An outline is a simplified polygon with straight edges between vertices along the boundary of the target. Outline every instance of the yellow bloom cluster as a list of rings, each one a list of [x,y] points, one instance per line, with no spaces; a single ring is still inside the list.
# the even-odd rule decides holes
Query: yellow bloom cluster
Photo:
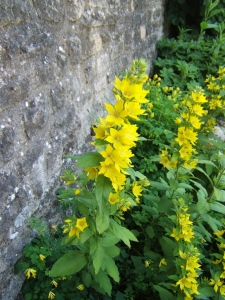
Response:
[[[26,272],[24,272],[27,278],[27,279],[32,278],[36,278],[36,274],[37,272],[35,269],[29,268],[24,271]]]
[[[86,217],[82,218],[78,218],[72,217],[73,218],[64,220],[64,222],[63,229],[64,227],[63,233],[68,233],[68,236],[71,237],[75,235],[79,238],[80,232],[83,232],[85,228],[87,228],[89,226],[86,221]]]
[[[186,250],[185,252],[179,251],[179,256],[181,268],[183,269],[183,277],[179,280],[177,281],[176,286],[179,286],[180,290],[184,291],[185,296],[185,300],[193,299],[192,295],[196,294],[197,296],[199,293],[197,289],[198,289],[198,283],[196,279],[199,275],[198,276],[197,270],[200,270],[199,258],[200,254],[197,249],[197,248],[192,245],[190,245]]]
[[[193,237],[194,237],[194,233],[191,224],[192,226],[193,222],[189,220],[190,216],[190,214],[182,213],[178,213],[177,216],[178,223],[176,228],[173,228],[173,231],[171,235],[173,237],[178,241],[181,239],[182,239],[186,242],[190,242]],[[186,207],[182,210],[187,210],[187,207]]]
[[[171,236],[177,241],[182,241],[179,245],[179,256],[177,260],[179,265],[181,269],[182,278],[179,279],[174,286],[179,288],[184,294],[184,299],[189,300],[193,299],[192,295],[196,294],[197,295],[199,294],[198,290],[198,283],[196,278],[199,276],[197,272],[200,268],[199,259],[200,254],[197,248],[193,246],[192,241],[191,241],[194,237],[194,233],[192,227],[193,223],[190,219],[190,214],[187,214],[186,212],[188,208],[185,204],[183,199],[180,198],[175,205],[177,218],[176,219],[176,223],[177,227],[173,228]]]
[[[218,244],[217,245],[220,250],[220,253],[222,254],[217,254],[217,258],[219,258],[215,261],[213,261],[213,264],[219,265],[221,267],[219,279],[218,277],[213,279],[210,279],[209,285],[213,286],[216,293],[217,291],[220,295],[225,296],[225,238],[222,236],[225,234],[225,230],[220,230],[214,233],[217,237],[216,239],[218,242]]]
[[[216,124],[215,118],[219,111],[220,111],[224,108],[225,104],[225,69],[224,67],[220,67],[217,73],[217,76],[207,76],[205,81],[207,85],[207,89],[208,89],[210,93],[208,105],[209,106],[208,108],[210,116],[212,116],[208,121],[206,125],[208,126],[204,129],[208,129],[208,132],[212,130]]]
[[[196,90],[186,97],[184,101],[181,104],[182,113],[179,118],[176,118],[175,123],[179,125],[177,136],[175,139],[175,149],[177,149],[176,155],[170,156],[167,150],[163,150],[160,156],[161,160],[160,163],[165,167],[172,168],[176,168],[181,161],[186,169],[192,169],[196,167],[197,163],[197,159],[192,158],[196,154],[195,145],[198,139],[198,135],[197,130],[201,129],[202,122],[199,118],[207,114],[207,110],[203,109],[202,105],[208,101],[200,88],[196,88]]]
[[[104,159],[100,164],[100,165],[94,168],[88,168],[84,169],[88,172],[89,179],[95,178],[96,179],[98,175],[102,174],[110,179],[113,187],[116,193],[110,196],[109,202],[113,204],[117,203],[119,198],[117,193],[123,189],[126,181],[126,169],[132,167],[131,160],[130,160],[133,155],[130,149],[135,146],[139,135],[137,131],[139,127],[130,123],[129,119],[139,120],[139,116],[144,114],[145,110],[141,108],[141,104],[149,102],[146,98],[148,91],[143,89],[143,84],[146,80],[148,76],[143,76],[142,83],[139,78],[138,84],[134,79],[135,76],[126,76],[121,80],[116,77],[114,84],[114,92],[116,100],[116,104],[105,104],[107,115],[105,118],[100,118],[97,126],[93,129],[95,133],[95,140],[94,145],[98,148],[99,139],[105,145],[103,149],[100,153]],[[136,185],[133,189],[136,196],[141,195],[140,188]]]

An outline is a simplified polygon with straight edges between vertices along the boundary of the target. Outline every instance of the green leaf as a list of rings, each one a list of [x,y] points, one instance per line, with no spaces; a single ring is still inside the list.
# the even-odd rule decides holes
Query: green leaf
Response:
[[[90,287],[92,281],[92,277],[90,273],[86,271],[83,271],[82,274],[82,280],[84,284],[86,287]]]
[[[110,230],[114,235],[120,239],[129,247],[130,247],[130,240],[133,241],[138,241],[136,237],[135,237],[133,233],[124,227],[123,227],[117,223],[113,220],[111,218],[110,223]]]
[[[111,257],[107,256],[104,257],[104,258],[106,262],[106,269],[108,273],[114,280],[114,281],[119,282],[120,278],[119,277],[119,273],[118,268],[115,263],[113,259]]]
[[[119,291],[117,291],[116,295],[116,299],[114,300],[125,300],[125,298],[124,294]]]
[[[109,247],[113,246],[118,243],[120,239],[117,237],[111,234],[109,234],[107,233],[101,240],[101,245],[104,247]]]
[[[146,232],[149,237],[149,238],[153,238],[155,235],[155,233],[153,227],[149,226],[146,228]]]
[[[166,212],[167,214],[172,206],[172,202],[170,198],[165,196],[161,198],[159,203],[158,206],[158,212],[162,213]]]
[[[97,231],[101,234],[108,229],[109,225],[109,214],[108,210],[105,209],[102,213],[98,213],[96,219],[96,225]]]
[[[217,201],[224,202],[225,202],[225,191],[223,190],[218,189],[214,187],[214,195]]]
[[[96,183],[95,191],[95,195],[97,200],[100,212],[101,214],[103,210],[105,206],[105,205],[108,201],[109,195],[112,190],[112,184],[109,178],[108,178],[101,174],[101,175],[98,176]]]
[[[210,208],[215,211],[222,214],[225,214],[225,206],[222,204],[218,202],[214,202],[216,203],[210,203]]]
[[[131,177],[135,182],[136,177],[135,176],[135,171],[131,168],[127,168],[126,171]]]
[[[103,260],[104,254],[105,256],[104,249],[101,244],[101,240],[97,239],[93,239],[90,244],[90,254],[91,256],[93,261],[93,265],[95,270],[95,274],[97,274],[99,271],[101,267]]]
[[[203,295],[209,297],[214,297],[218,294],[214,291],[214,289],[215,288],[211,287],[207,286],[209,287],[199,287],[198,289],[198,293],[199,291],[200,295]],[[196,298],[198,298],[197,296]]]
[[[109,247],[105,248],[105,253],[112,258],[117,257],[120,253],[120,248],[114,245],[114,246]]]
[[[95,279],[97,283],[98,282],[101,288],[110,296],[111,294],[112,286],[109,278],[105,273],[105,272],[100,269],[100,271],[95,275]]]
[[[159,292],[160,298],[162,300],[176,300],[176,297],[170,292],[166,289],[162,287],[157,285],[153,285],[155,289]]]
[[[80,251],[74,250],[70,250],[58,260],[56,262],[53,266],[50,272],[50,276],[53,277],[59,277],[72,275],[78,272],[86,265],[88,261],[85,253],[80,253]]]
[[[154,187],[158,190],[169,190],[170,188],[170,186],[166,183],[161,183],[153,181],[150,181],[150,185],[153,187]]]
[[[165,256],[167,257],[169,256],[173,256],[173,250],[175,249],[176,245],[176,243],[169,238],[165,236],[163,236],[163,237],[159,239],[159,241]]]
[[[88,152],[81,156],[73,156],[73,158],[77,160],[77,165],[76,163],[77,168],[95,167],[99,166],[101,161],[105,160],[104,159],[101,155],[100,153],[96,152]]]
[[[219,230],[217,226],[220,226],[218,227],[222,226],[222,223],[218,220],[212,217],[208,214],[205,214],[200,217],[211,227],[211,229],[215,232],[217,232]]]
[[[197,209],[199,214],[203,214],[209,211],[210,211],[210,206],[206,199],[203,191],[201,190],[200,189],[197,193],[198,201],[196,207],[197,205]]]

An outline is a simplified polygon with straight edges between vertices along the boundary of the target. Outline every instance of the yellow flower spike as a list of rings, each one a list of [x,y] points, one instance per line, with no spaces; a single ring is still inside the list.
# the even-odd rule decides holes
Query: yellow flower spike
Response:
[[[146,260],[145,262],[145,266],[146,268],[150,266],[150,262]]]
[[[54,280],[50,283],[54,286],[57,287],[58,285],[58,283]]]
[[[52,225],[52,228],[55,230],[57,230],[57,225]]]
[[[166,258],[163,258],[160,260],[159,267],[162,267],[160,266],[165,265],[166,267],[167,263],[165,259]]]
[[[69,219],[67,219],[63,221],[66,223],[71,223],[73,221]]]
[[[85,228],[87,228],[89,226],[86,221],[86,217],[82,218],[77,219],[76,226],[79,230],[83,232]]]
[[[36,278],[36,275],[37,271],[36,270],[32,268],[27,268],[29,269],[26,269],[24,273],[25,273],[25,275],[27,278],[28,280],[31,276],[32,279],[32,277],[35,278]]]
[[[51,290],[48,295],[48,299],[54,299],[55,297],[55,292],[54,294]]]
[[[220,230],[214,233],[214,236],[215,234],[218,238],[221,237],[222,237],[225,232],[225,230]]]
[[[41,261],[44,261],[46,257],[47,256],[45,256],[41,254],[40,253],[39,257]]]
[[[225,285],[222,285],[220,288],[220,294],[223,296],[225,296]]]
[[[135,203],[139,205],[140,204],[140,200],[141,199],[137,198],[135,199]]]
[[[81,291],[85,289],[85,286],[82,284],[81,284],[77,286],[77,289]]]
[[[76,189],[75,191],[75,195],[81,194],[79,193],[81,192],[80,189]]]

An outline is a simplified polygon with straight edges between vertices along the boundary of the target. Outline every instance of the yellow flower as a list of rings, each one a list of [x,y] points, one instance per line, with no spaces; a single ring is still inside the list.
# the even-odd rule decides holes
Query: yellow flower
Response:
[[[220,230],[214,233],[218,238],[223,236],[223,235],[225,232],[225,230]]]
[[[119,197],[118,193],[110,193],[108,201],[113,205],[119,202]]]
[[[139,103],[130,102],[126,102],[128,103],[125,103],[125,109],[127,113],[128,117],[132,118],[133,119],[138,120],[140,119],[136,116],[144,114],[145,110],[141,109],[141,107]]]
[[[210,281],[209,285],[214,285],[214,289],[216,293],[221,285],[222,287],[223,282],[219,281],[221,280],[216,280],[216,281],[212,279],[210,279]]]
[[[168,166],[170,168],[176,168],[178,163],[178,161],[169,161]]]
[[[145,266],[146,268],[149,267],[150,263],[150,262],[146,260],[145,262]]]
[[[164,156],[164,157],[161,158],[160,164],[161,164],[165,167],[167,167],[169,164],[169,159],[168,158]]]
[[[195,92],[193,92],[191,93],[192,99],[195,101],[193,102],[200,103],[206,103],[207,101],[207,100],[204,94],[199,93]]]
[[[195,104],[192,106],[192,110],[196,115],[200,116],[204,116],[203,115],[207,114],[207,111],[203,109],[201,105],[199,104]]]
[[[81,291],[85,289],[85,286],[82,284],[81,284],[77,286],[77,289]]]
[[[37,271],[35,269],[29,268],[24,271],[26,272],[24,272],[28,280],[30,277],[36,278],[36,275]]]
[[[124,146],[131,146],[129,147],[135,146],[135,144],[134,142],[129,140],[128,138],[124,136],[125,134],[125,130],[117,130],[113,128],[110,128],[110,132],[109,136],[105,139],[110,143],[112,143],[116,150]]]
[[[80,189],[76,189],[75,191],[75,195],[81,194],[80,193]]]
[[[181,125],[182,121],[180,118],[176,118],[175,121],[175,123],[179,125],[180,123]]]
[[[87,172],[88,178],[89,179],[93,179],[94,178],[95,179],[97,177],[98,173],[98,169],[93,167],[88,167],[83,169]]]
[[[82,218],[78,218],[76,222],[76,226],[79,230],[83,232],[85,228],[87,228],[89,226],[86,221],[86,217]]]
[[[134,197],[138,197],[142,195],[142,186],[137,183],[139,182],[133,182],[132,189],[132,193],[136,196]]]
[[[101,166],[100,169],[99,174],[104,174],[106,177],[110,178],[110,179],[112,182],[117,173],[119,173],[115,166],[115,164],[108,164],[104,161],[105,162],[101,162]]]
[[[50,299],[54,299],[55,295],[51,290],[48,295],[49,300]]]
[[[56,287],[58,286],[58,283],[54,280],[50,283]]]
[[[121,91],[122,95],[126,98],[130,100],[136,100],[140,103],[145,103],[149,101],[145,99],[144,99],[148,93],[148,91],[142,90],[142,84],[131,84],[131,83],[129,79],[123,79],[121,82],[117,76],[114,85],[117,89]]]
[[[190,122],[194,128],[199,129],[200,129],[202,122],[200,122],[200,120],[195,116],[191,115],[189,119]]]
[[[121,100],[117,102],[116,103],[115,105],[109,104],[105,104],[106,108],[106,109],[108,112],[108,116],[106,117],[106,121],[110,122],[119,126],[124,124],[124,119],[127,115],[128,114],[126,110],[124,110],[124,108],[123,101]]]
[[[75,235],[79,238],[80,230],[77,226],[75,226],[71,228],[69,232],[69,237],[71,237]]]
[[[41,261],[44,261],[46,257],[47,256],[45,256],[41,254],[40,253],[39,257]]]
[[[220,288],[220,294],[223,296],[225,296],[225,285],[222,285]]]
[[[167,263],[165,259],[166,258],[163,258],[160,260],[159,267],[162,267],[160,266],[165,265],[166,267]]]

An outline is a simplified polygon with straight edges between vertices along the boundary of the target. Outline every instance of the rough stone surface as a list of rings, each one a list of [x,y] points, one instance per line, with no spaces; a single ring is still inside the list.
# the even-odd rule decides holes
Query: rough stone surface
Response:
[[[111,97],[112,82],[117,74],[130,64],[133,58],[146,58],[150,63],[156,57],[155,43],[163,35],[163,18],[164,0],[55,0],[0,0],[0,188],[1,192],[0,211],[0,299],[7,300],[16,299],[24,279],[23,275],[13,275],[13,265],[21,254],[22,247],[33,237],[28,226],[29,216],[37,216],[50,220],[57,217],[57,208],[54,190],[60,183],[58,178],[63,166],[63,155],[71,153],[77,154],[87,151],[90,131],[90,126],[93,122],[92,114],[100,115],[102,111],[102,104],[106,97]]]

